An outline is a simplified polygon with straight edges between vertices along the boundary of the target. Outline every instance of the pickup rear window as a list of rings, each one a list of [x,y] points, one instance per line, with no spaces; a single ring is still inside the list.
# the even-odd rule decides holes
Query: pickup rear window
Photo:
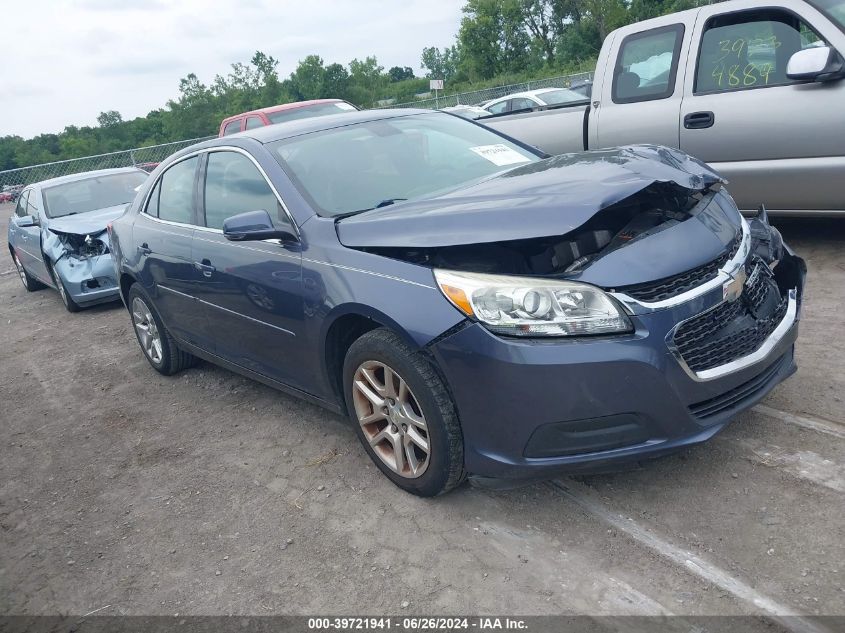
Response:
[[[631,34],[624,38],[620,46],[613,78],[612,97],[614,103],[628,103],[668,98],[674,93],[676,73],[684,31],[683,25],[678,24]]]

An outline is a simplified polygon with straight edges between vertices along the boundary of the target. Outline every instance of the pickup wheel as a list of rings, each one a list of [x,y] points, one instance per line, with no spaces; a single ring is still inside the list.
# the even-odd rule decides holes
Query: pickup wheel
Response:
[[[351,345],[344,362],[343,376],[346,405],[356,433],[368,454],[381,471],[396,485],[406,491],[419,496],[433,496],[447,492],[461,483],[465,476],[462,433],[453,402],[441,379],[424,357],[410,349],[399,336],[387,329],[381,328],[365,333]]]
[[[145,357],[155,370],[164,375],[172,375],[195,364],[196,358],[191,354],[179,348],[172,336],[166,328],[148,296],[138,284],[132,284],[128,294],[128,303],[134,332]]]

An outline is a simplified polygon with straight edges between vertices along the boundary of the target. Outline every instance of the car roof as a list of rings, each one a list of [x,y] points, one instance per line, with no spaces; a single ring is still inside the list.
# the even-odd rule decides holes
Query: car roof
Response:
[[[225,122],[250,115],[261,114],[269,114],[287,110],[291,110],[314,105],[343,102],[343,100],[335,98],[329,99],[320,99],[301,101],[276,105],[249,111],[233,115],[224,119]]]
[[[268,126],[260,127],[208,141],[200,145],[206,147],[225,143],[227,139],[242,137],[252,138],[263,144],[314,132],[343,127],[358,123],[416,115],[437,113],[436,111],[424,109],[385,109],[356,111],[288,121]],[[452,116],[445,112],[443,116]]]
[[[144,171],[135,167],[125,167],[121,168],[114,168],[82,172],[53,178],[34,183],[30,186],[44,188],[78,181],[99,176],[127,173],[138,173],[147,174]]]

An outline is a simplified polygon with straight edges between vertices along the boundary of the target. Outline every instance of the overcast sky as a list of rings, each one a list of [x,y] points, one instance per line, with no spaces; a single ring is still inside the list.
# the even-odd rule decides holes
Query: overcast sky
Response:
[[[376,55],[382,67],[409,66],[419,75],[422,47],[451,45],[459,26],[461,0],[15,0],[3,0],[3,45],[0,51],[0,135],[17,134],[28,138],[43,132],[60,132],[68,125],[96,125],[96,117],[101,111],[118,110],[125,120],[144,115],[177,96],[179,79],[194,71],[203,83],[210,84],[216,74],[227,74],[233,61],[247,62],[257,49],[279,59],[279,77],[288,77],[299,60],[312,53],[319,54],[327,64]]]

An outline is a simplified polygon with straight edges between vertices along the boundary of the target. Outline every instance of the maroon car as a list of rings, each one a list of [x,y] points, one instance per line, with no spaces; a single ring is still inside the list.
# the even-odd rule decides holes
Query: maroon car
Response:
[[[232,116],[223,120],[220,126],[218,136],[221,137],[250,129],[298,119],[356,111],[357,107],[345,101],[338,99],[318,99],[277,105]]]

